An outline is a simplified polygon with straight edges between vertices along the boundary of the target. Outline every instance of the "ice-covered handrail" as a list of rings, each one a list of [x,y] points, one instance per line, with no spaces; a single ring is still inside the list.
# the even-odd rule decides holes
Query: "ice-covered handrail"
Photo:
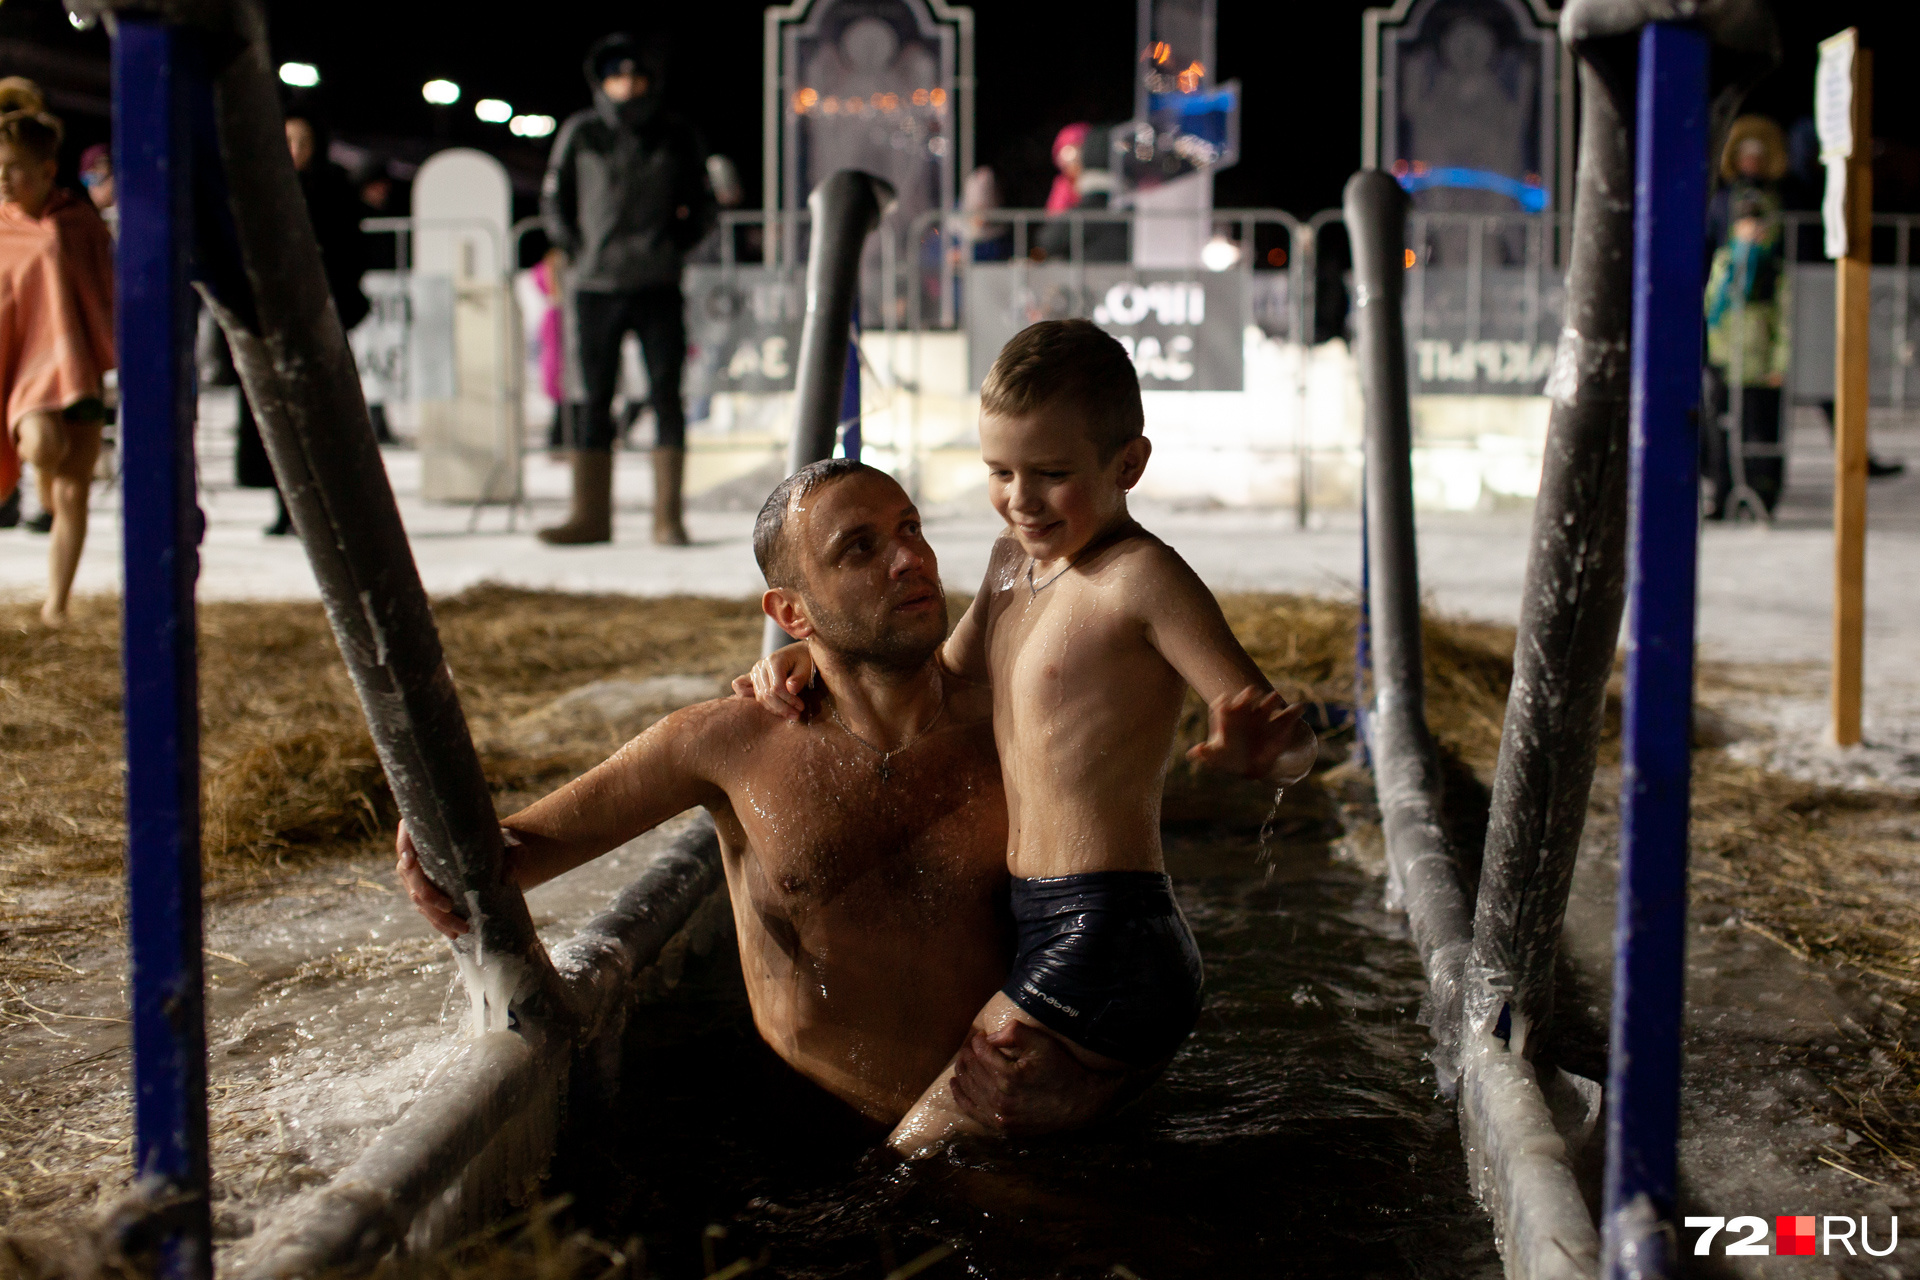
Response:
[[[794,419],[788,454],[787,475],[834,455],[850,381],[857,404],[858,361],[849,361],[860,282],[860,269],[867,239],[896,198],[887,181],[860,170],[842,169],[822,180],[809,195],[810,237],[806,281],[806,307],[795,365]],[[770,617],[763,628],[763,654],[791,642]],[[858,458],[857,436],[848,428],[848,456]]]
[[[1497,1221],[1510,1276],[1584,1280],[1595,1274],[1600,1243],[1575,1183],[1567,1150],[1531,1066],[1498,1042],[1465,1029],[1461,1015],[1461,973],[1474,927],[1465,875],[1442,822],[1442,774],[1426,720],[1411,459],[1411,434],[1402,294],[1407,196],[1392,176],[1378,170],[1358,172],[1346,185],[1344,203],[1354,262],[1357,356],[1365,406],[1368,587],[1375,705],[1369,717],[1369,740],[1389,866],[1389,904],[1405,911],[1430,984],[1423,1015],[1435,1040],[1433,1058],[1442,1092],[1458,1099],[1472,1186]]]
[[[1397,302],[1404,210],[1385,175],[1358,175],[1348,187],[1347,220],[1353,232],[1362,381],[1367,395],[1368,533],[1376,697],[1373,746],[1395,895],[1406,909],[1433,987],[1428,1011],[1443,1088],[1458,1069],[1463,1139],[1475,1190],[1496,1219],[1509,1277],[1592,1277],[1602,1265],[1598,1234],[1585,1208],[1535,1060],[1551,1008],[1557,950],[1591,786],[1625,594],[1630,342],[1635,294],[1635,170],[1632,105],[1647,46],[1639,35],[1676,35],[1663,24],[1693,25],[1722,47],[1712,114],[1724,124],[1753,76],[1778,52],[1771,18],[1757,0],[1573,0],[1563,15],[1562,36],[1581,58],[1582,128],[1565,325],[1547,390],[1553,402],[1540,494],[1536,503],[1521,622],[1466,972],[1459,972],[1458,872],[1438,823],[1440,789],[1419,701],[1417,592],[1406,446],[1405,356]],[[1672,1206],[1649,1193],[1628,1204],[1614,1192],[1619,1152],[1609,1149],[1608,1269],[1614,1275],[1667,1275],[1673,1251],[1658,1246]],[[1616,1084],[1624,1052],[1669,1054],[1674,1071],[1652,1073],[1639,1101],[1669,1119],[1677,1097],[1679,972],[1662,972],[1673,1017],[1648,1031],[1665,1042],[1613,1047]],[[1672,1128],[1648,1122],[1655,1134],[1639,1157],[1672,1163]],[[1549,1066],[1552,1090],[1593,1090]],[[1698,317],[1696,301],[1665,304]]]
[[[1650,22],[1685,22],[1701,26],[1720,48],[1713,116],[1723,129],[1752,79],[1778,59],[1778,37],[1770,14],[1760,0],[1573,0],[1562,13],[1561,36],[1579,58],[1581,130],[1565,320],[1546,392],[1552,400],[1541,483],[1534,510],[1514,668],[1495,779],[1464,997],[1467,1033],[1497,1034],[1531,1057],[1552,1012],[1554,966],[1586,813],[1625,599],[1634,160],[1632,122],[1638,32]]]
[[[794,421],[787,468],[789,474],[815,461],[831,457],[836,443],[854,311],[859,289],[861,262],[867,238],[894,200],[894,190],[885,180],[859,170],[843,169],[828,175],[808,197],[811,233],[806,279],[806,309],[795,364]]]
[[[634,884],[550,961],[520,892],[503,874],[501,838],[492,802],[372,433],[355,365],[333,304],[281,127],[279,96],[259,0],[75,0],[75,12],[132,15],[187,36],[207,83],[179,86],[181,126],[192,133],[196,160],[190,211],[198,240],[197,284],[229,342],[391,786],[429,876],[448,889],[473,927],[455,950],[481,1016],[478,1038],[460,1047],[401,1120],[384,1132],[334,1182],[296,1203],[253,1242],[243,1274],[291,1276],[365,1263],[420,1228],[421,1214],[485,1173],[488,1153],[509,1150],[513,1186],[540,1172],[579,1048],[617,1043],[633,981],[721,884],[717,839],[704,814]],[[540,1136],[531,1143],[506,1140],[531,1126]]]
[[[377,753],[428,875],[447,890],[473,929],[457,947],[470,970],[504,958],[519,974],[512,997],[538,1017],[566,1018],[557,978],[537,938],[523,896],[503,875],[501,839],[490,791],[469,732],[369,420],[355,361],[329,293],[318,246],[283,131],[279,87],[269,55],[264,14],[258,0],[167,0],[151,2],[84,0],[79,7],[153,14],[198,32],[210,64],[213,127],[221,169],[196,190],[203,251],[201,294],[227,337],[243,388],[312,568],[327,616],[364,711]]]
[[[1440,819],[1441,773],[1426,718],[1411,466],[1411,429],[1402,305],[1407,195],[1391,176],[1378,170],[1357,172],[1345,186],[1344,211],[1352,248],[1355,287],[1354,326],[1364,408],[1366,530],[1372,667],[1376,702],[1369,715],[1369,739],[1390,869],[1389,902],[1408,913],[1413,937],[1429,976],[1430,991],[1424,1015],[1437,1043],[1433,1056],[1443,1091],[1451,1097],[1458,1075],[1459,976],[1471,934],[1471,913],[1458,859],[1449,845]]]

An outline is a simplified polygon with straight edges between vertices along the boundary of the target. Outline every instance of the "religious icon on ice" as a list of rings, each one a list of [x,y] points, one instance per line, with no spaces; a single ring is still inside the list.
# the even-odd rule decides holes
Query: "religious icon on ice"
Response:
[[[1567,57],[1556,34],[1557,11],[1540,0],[1401,0],[1390,8],[1367,10],[1363,153],[1366,166],[1390,169],[1412,195],[1417,210],[1438,213],[1539,213],[1562,208],[1571,183],[1571,76]]]

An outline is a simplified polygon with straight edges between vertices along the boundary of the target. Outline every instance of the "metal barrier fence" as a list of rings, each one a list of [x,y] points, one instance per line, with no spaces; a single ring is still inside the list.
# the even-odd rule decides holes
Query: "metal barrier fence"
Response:
[[[1309,378],[1324,343],[1345,337],[1351,303],[1345,226],[1338,209],[1301,219],[1279,209],[1215,209],[1205,227],[1221,245],[1208,265],[1155,266],[1137,262],[1162,216],[1126,210],[1045,211],[1007,208],[885,219],[867,247],[862,302],[869,372],[882,394],[869,398],[868,414],[910,416],[916,425],[891,442],[903,477],[916,490],[945,426],[926,427],[928,413],[952,415],[978,386],[1000,345],[1027,322],[1066,315],[1094,318],[1127,343],[1147,391],[1239,392],[1260,402],[1246,406],[1246,419],[1277,424],[1247,446],[1261,457],[1286,462],[1296,515],[1304,523],[1315,504],[1316,467],[1357,467],[1358,423],[1330,422],[1326,397],[1310,404]],[[1410,389],[1415,397],[1540,397],[1552,366],[1562,319],[1569,223],[1564,215],[1414,213],[1409,218],[1405,301]],[[684,278],[692,354],[685,382],[696,428],[717,398],[769,401],[752,419],[755,431],[776,430],[775,398],[791,393],[803,305],[807,214],[723,213],[713,236],[693,254]],[[1873,403],[1900,411],[1916,408],[1914,237],[1920,217],[1875,218]],[[1832,398],[1832,266],[1820,258],[1818,216],[1791,213],[1784,218],[1792,359],[1783,395],[1787,405],[1816,405]],[[382,289],[407,299],[369,321],[390,326],[382,369],[359,342],[370,386],[399,366],[422,370],[413,329],[428,320],[410,284],[410,219],[374,219],[366,227],[398,236],[397,269]],[[503,261],[517,264],[536,218],[514,225]],[[1283,373],[1249,384],[1248,353],[1277,360]],[[921,345],[930,339],[942,348],[935,365],[965,364],[939,386]],[[501,364],[524,369],[526,319],[509,326],[520,355]]]
[[[1913,248],[1920,229],[1920,215],[1879,215],[1872,219],[1873,268],[1871,282],[1869,398],[1872,405],[1904,412],[1920,408],[1920,378],[1914,375],[1920,320],[1915,314],[1920,292],[1916,286]],[[1821,220],[1817,213],[1783,214],[1783,228],[1791,291],[1790,330],[1792,357],[1785,384],[1785,400],[1790,404],[1814,405],[1832,401],[1835,363],[1834,265],[1824,257]]]

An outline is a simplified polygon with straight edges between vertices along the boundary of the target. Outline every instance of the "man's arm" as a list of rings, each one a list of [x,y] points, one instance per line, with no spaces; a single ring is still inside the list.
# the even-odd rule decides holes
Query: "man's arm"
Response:
[[[523,892],[611,851],[693,806],[725,803],[725,792],[714,780],[711,765],[742,737],[742,717],[760,714],[743,701],[721,700],[683,709],[659,721],[591,771],[503,821],[507,875]],[[425,878],[403,824],[397,836],[398,874],[414,904],[434,927],[451,938],[467,931],[444,892]]]
[[[1088,1070],[1057,1039],[1014,1018],[991,1036],[974,1030],[955,1059],[951,1092],[962,1113],[995,1134],[1010,1136],[1040,1134],[1082,1127],[1113,1111],[1141,1089],[1154,1073],[1121,1071],[1105,1073]]]
[[[509,850],[509,872],[523,891],[598,857],[694,806],[724,803],[725,793],[714,781],[710,765],[740,733],[740,718],[755,712],[729,699],[682,709],[650,727],[593,770],[508,818],[502,824],[520,843]]]

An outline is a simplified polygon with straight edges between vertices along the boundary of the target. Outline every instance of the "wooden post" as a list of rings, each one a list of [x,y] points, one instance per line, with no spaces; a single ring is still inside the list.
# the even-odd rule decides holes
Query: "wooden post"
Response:
[[[1847,243],[1845,255],[1836,261],[1835,473],[1834,510],[1835,555],[1831,695],[1831,734],[1839,746],[1860,743],[1864,636],[1864,574],[1867,497],[1869,343],[1871,252],[1871,61],[1869,51],[1856,47],[1852,61],[1851,120],[1852,147],[1845,161]]]

